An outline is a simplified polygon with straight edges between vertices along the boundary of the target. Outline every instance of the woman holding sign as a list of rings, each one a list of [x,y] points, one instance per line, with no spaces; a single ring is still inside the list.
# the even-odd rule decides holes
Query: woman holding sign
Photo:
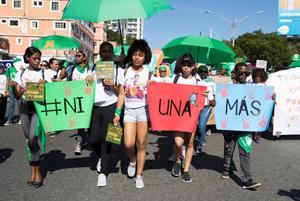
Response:
[[[132,177],[136,176],[135,180],[136,184],[136,188],[143,188],[144,184],[142,175],[146,156],[146,147],[148,131],[148,121],[149,117],[148,113],[146,89],[149,78],[149,70],[143,64],[149,64],[151,60],[151,51],[146,41],[144,40],[135,40],[132,44],[128,51],[128,59],[130,63],[130,67],[124,72],[124,78],[121,83],[118,100],[117,107],[115,110],[114,124],[116,125],[120,120],[121,109],[125,104],[124,119],[124,141],[125,149],[130,161],[127,171],[128,177]],[[135,153],[135,145],[137,145],[137,156]]]
[[[38,119],[33,102],[34,101],[28,101],[23,99],[27,82],[35,82],[41,84],[45,83],[44,76],[44,70],[39,69],[39,65],[41,60],[41,54],[40,50],[35,47],[28,47],[25,52],[23,57],[25,63],[29,64],[29,67],[17,73],[15,79],[11,83],[12,87],[13,85],[14,94],[17,99],[21,99],[20,108],[20,113],[22,124],[23,132],[24,132],[28,147],[27,148],[27,154],[31,168],[31,178],[26,184],[33,187],[38,188],[43,185],[43,180],[40,169],[40,147],[38,143],[38,138],[36,134],[36,126]]]
[[[107,185],[107,181],[106,178],[109,172],[109,162],[111,151],[111,143],[106,141],[106,136],[109,124],[112,123],[114,116],[114,112],[116,107],[118,91],[118,82],[116,73],[113,69],[113,75],[114,79],[103,79],[97,78],[98,72],[98,67],[101,68],[101,62],[106,62],[111,64],[111,68],[115,69],[115,65],[113,63],[113,47],[111,43],[107,42],[103,42],[100,46],[100,53],[101,61],[96,62],[95,71],[93,71],[93,76],[87,78],[96,81],[95,99],[91,124],[91,128],[90,135],[88,139],[88,143],[93,149],[97,155],[99,159],[97,166],[98,178],[97,186],[102,187]],[[121,73],[119,70],[119,74]],[[100,66],[97,65],[100,64]]]

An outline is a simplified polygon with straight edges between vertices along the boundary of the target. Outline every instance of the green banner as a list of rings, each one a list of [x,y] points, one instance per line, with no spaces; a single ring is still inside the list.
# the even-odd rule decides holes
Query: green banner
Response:
[[[89,128],[90,124],[95,92],[95,85],[89,85],[84,81],[72,81],[70,82],[54,82],[45,84],[45,102],[34,102],[38,116],[40,119],[43,128],[45,132],[59,131],[64,130],[69,130],[81,128]]]

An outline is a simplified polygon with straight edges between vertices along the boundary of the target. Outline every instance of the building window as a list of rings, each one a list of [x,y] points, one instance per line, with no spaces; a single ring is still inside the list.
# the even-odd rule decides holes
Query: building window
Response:
[[[31,39],[33,38],[29,39],[29,46],[33,46],[34,42],[38,40],[37,38]]]
[[[6,5],[7,4],[7,0],[1,0],[0,3],[0,5]]]
[[[9,22],[9,26],[12,27],[18,27],[19,25],[19,21],[17,20],[10,20]]]
[[[38,29],[38,24],[39,26],[38,21],[32,21],[34,20],[30,21],[30,25],[31,29]]]
[[[13,8],[21,8],[22,6],[22,0],[13,0]]]
[[[33,0],[33,7],[42,7],[43,5],[43,0]]]
[[[17,37],[16,40],[16,44],[18,45],[22,45],[22,38]]]
[[[59,11],[59,2],[57,1],[52,1],[51,4],[51,11]]]
[[[7,24],[7,20],[5,19],[1,19],[1,24]]]
[[[66,29],[66,23],[64,22],[54,22],[54,29]]]

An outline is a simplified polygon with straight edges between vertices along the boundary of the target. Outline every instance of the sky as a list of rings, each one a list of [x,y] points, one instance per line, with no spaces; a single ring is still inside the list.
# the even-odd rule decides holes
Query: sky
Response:
[[[232,31],[231,26],[234,19],[238,20],[248,16],[237,24],[236,33],[237,36],[248,32],[252,32],[256,30],[261,29],[264,33],[275,32],[276,30],[278,15],[278,0],[168,0],[174,9],[165,11],[144,20],[144,38],[149,44],[152,49],[157,48],[161,48],[170,41],[175,38],[188,35],[193,35],[210,36],[210,30],[212,30],[212,37],[219,40],[230,40],[232,37]],[[229,20],[229,23],[217,16],[219,15]],[[205,13],[207,10],[211,10],[210,14]],[[257,14],[258,11],[264,11],[261,13]]]

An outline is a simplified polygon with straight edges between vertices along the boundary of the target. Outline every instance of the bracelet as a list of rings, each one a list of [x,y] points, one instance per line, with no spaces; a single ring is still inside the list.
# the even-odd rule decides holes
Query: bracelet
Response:
[[[115,115],[120,116],[121,114],[121,109],[116,108],[115,111]]]

